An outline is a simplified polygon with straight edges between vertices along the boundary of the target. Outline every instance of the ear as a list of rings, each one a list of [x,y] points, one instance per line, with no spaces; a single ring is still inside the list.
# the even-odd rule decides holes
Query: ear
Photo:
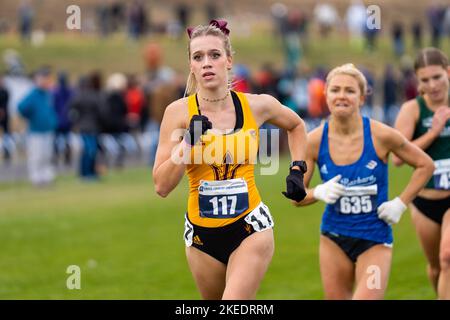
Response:
[[[361,95],[360,98],[360,107],[363,107],[365,102],[366,96],[365,95]]]
[[[227,58],[227,70],[231,70],[232,68],[232,58],[233,57],[229,56]]]

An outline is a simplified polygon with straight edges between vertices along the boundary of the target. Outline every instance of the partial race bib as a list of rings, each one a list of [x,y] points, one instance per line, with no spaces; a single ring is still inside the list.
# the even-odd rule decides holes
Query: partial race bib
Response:
[[[199,188],[199,202],[200,216],[211,218],[232,218],[246,211],[249,207],[249,200],[247,183],[244,179],[240,178],[238,179],[233,179],[217,181],[209,181],[201,180]]]
[[[193,232],[194,234],[193,226],[189,221],[186,213],[185,219],[185,223],[184,238],[185,244],[188,248],[189,247],[192,245],[193,239]]]
[[[369,186],[360,186],[346,187],[345,194],[336,201],[334,207],[337,212],[343,214],[360,214],[369,213],[377,209],[377,185],[373,185]]]
[[[248,224],[252,225],[253,229],[257,232],[260,232],[273,227],[274,226],[274,222],[269,210],[267,206],[261,202],[260,204],[245,217],[245,220]]]
[[[435,189],[448,190],[450,190],[450,159],[444,159],[442,160],[438,160],[434,161],[435,166],[435,170],[433,174],[433,178],[434,184]]]

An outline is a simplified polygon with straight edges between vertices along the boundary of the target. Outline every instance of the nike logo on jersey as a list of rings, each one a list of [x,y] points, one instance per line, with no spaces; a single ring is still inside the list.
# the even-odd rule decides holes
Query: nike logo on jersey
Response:
[[[328,174],[328,171],[326,165],[325,164],[320,168],[320,172],[324,174]]]

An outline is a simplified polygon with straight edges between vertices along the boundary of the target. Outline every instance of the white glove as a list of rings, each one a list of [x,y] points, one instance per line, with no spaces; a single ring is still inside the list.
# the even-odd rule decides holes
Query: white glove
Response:
[[[341,197],[345,192],[345,187],[337,182],[341,179],[341,175],[338,175],[324,183],[316,186],[313,193],[315,199],[321,200],[328,204],[334,204],[340,196]]]
[[[382,203],[378,208],[377,213],[378,211],[378,217],[383,220],[390,225],[398,223],[403,213],[407,208],[406,206],[399,197],[397,197],[393,199],[393,200]]]

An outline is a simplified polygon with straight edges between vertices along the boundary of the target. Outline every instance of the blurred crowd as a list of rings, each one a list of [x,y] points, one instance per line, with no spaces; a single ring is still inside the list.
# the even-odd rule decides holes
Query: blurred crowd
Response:
[[[0,78],[0,124],[3,132],[0,140],[3,162],[8,165],[14,158],[14,153],[19,154],[21,145],[26,149],[29,175],[32,182],[38,185],[53,182],[55,166],[72,166],[75,153],[80,155],[76,161],[80,176],[87,180],[95,180],[109,167],[122,167],[127,159],[143,160],[152,166],[156,151],[160,124],[166,105],[184,95],[185,79],[163,63],[163,51],[157,43],[149,43],[145,52],[146,70],[144,74],[132,74],[114,73],[105,78],[100,71],[94,70],[72,83],[68,74],[48,66],[39,67],[30,77],[26,76],[17,53],[7,52],[8,73]],[[309,130],[319,125],[321,120],[329,114],[325,100],[324,91],[328,65],[310,68],[303,65],[296,69],[278,70],[268,62],[252,73],[246,65],[236,64],[233,69],[233,90],[252,93],[270,93],[306,120]],[[363,108],[363,113],[392,125],[401,103],[417,96],[417,86],[411,59],[404,57],[399,68],[393,65],[386,65],[384,75],[380,78],[363,66],[358,66],[365,74],[373,94],[369,95]],[[29,130],[25,133],[24,127],[12,131],[10,124],[12,118],[21,118]],[[282,132],[281,151],[286,148]],[[272,128],[268,124],[262,128]]]
[[[326,38],[334,31],[349,35],[354,45],[362,45],[368,50],[374,50],[377,46],[377,39],[381,32],[390,36],[394,45],[395,54],[400,55],[404,52],[404,40],[407,34],[411,34],[416,48],[422,47],[424,36],[430,36],[432,47],[439,47],[443,39],[450,36],[450,7],[447,1],[441,0],[434,0],[427,3],[425,11],[419,16],[414,17],[409,23],[405,23],[401,12],[390,13],[389,28],[384,25],[373,28],[371,23],[367,23],[368,17],[377,12],[371,12],[362,0],[349,0],[345,10],[339,9],[331,2],[324,0],[320,0],[310,4],[300,2],[298,6],[288,6],[281,2],[276,2],[271,5],[270,9],[275,31],[281,38],[288,58],[295,59],[302,55],[308,44],[312,28],[317,29],[321,38]],[[231,3],[227,1],[209,0],[199,3],[181,0],[170,3],[165,7],[171,12],[169,18],[162,20],[155,17],[156,11],[149,1],[139,0],[110,0],[94,2],[88,6],[83,6],[82,32],[96,32],[102,37],[107,37],[117,32],[126,32],[131,39],[137,39],[150,34],[165,34],[176,37],[184,35],[186,27],[193,23],[193,13],[201,12],[205,21],[232,14]],[[31,40],[35,30],[47,33],[57,30],[52,21],[41,21],[37,24],[36,7],[41,5],[29,0],[21,0],[18,5],[17,12],[17,25],[13,25],[10,20],[0,17],[0,33],[16,29],[23,40]],[[383,23],[385,23],[388,10],[381,6],[383,13]]]
[[[156,42],[150,42],[145,49],[145,71],[141,74],[128,74],[117,72],[106,76],[96,69],[76,79],[56,66],[44,65],[28,75],[19,54],[13,50],[3,52],[6,73],[0,76],[0,152],[3,168],[15,163],[22,158],[26,159],[29,179],[37,186],[52,184],[59,167],[76,168],[81,178],[87,181],[96,181],[111,167],[122,168],[127,162],[140,161],[152,166],[157,146],[160,124],[166,105],[184,95],[186,78],[164,64],[162,48]],[[308,129],[314,128],[329,114],[324,95],[325,79],[330,65],[308,66],[303,59],[308,50],[310,23],[319,25],[319,41],[324,41],[333,30],[345,29],[351,44],[368,51],[377,50],[378,29],[367,29],[366,7],[360,0],[353,0],[342,19],[331,3],[317,2],[312,17],[297,8],[289,8],[281,3],[272,4],[271,10],[276,40],[280,39],[285,58],[284,66],[279,70],[269,62],[252,71],[246,65],[234,64],[233,71],[233,90],[252,93],[269,93],[306,120]],[[412,60],[405,53],[405,37],[408,29],[415,49],[425,45],[425,28],[418,19],[408,27],[394,20],[391,28],[392,50],[397,59],[385,66],[377,66],[375,70],[369,66],[357,66],[366,75],[371,93],[365,101],[362,113],[392,126],[401,103],[418,95]],[[149,32],[166,32],[173,36],[180,36],[190,24],[191,6],[181,2],[175,7],[176,19],[163,26],[152,24],[144,1],[135,0],[130,2],[112,2],[97,7],[98,29],[103,38],[125,26],[129,36],[135,40]],[[450,37],[450,6],[430,5],[427,13],[431,45],[439,47],[444,37]],[[31,2],[25,0],[19,8],[19,31],[24,41],[31,37],[34,16]],[[220,15],[213,1],[207,1],[204,8],[208,20]],[[281,132],[280,147],[282,152],[287,149],[285,133]],[[272,128],[267,124],[262,128]]]
[[[118,32],[126,32],[130,39],[137,39],[150,34],[167,34],[178,37],[183,34],[191,19],[193,10],[202,10],[206,19],[210,20],[219,16],[219,5],[217,0],[206,0],[201,8],[196,4],[186,1],[177,1],[167,5],[173,13],[172,18],[163,20],[153,18],[156,14],[150,1],[140,0],[103,0],[84,3],[78,5],[82,8],[81,31],[85,33],[95,33],[104,38]],[[0,15],[0,34],[16,29],[24,41],[33,41],[33,37],[56,31],[61,31],[61,27],[57,29],[53,20],[37,19],[37,8],[42,9],[43,2],[34,2],[30,0],[21,0],[17,7],[17,26],[10,20]],[[74,1],[74,5],[78,4]]]
[[[310,13],[300,7],[289,8],[279,1],[271,6],[271,13],[273,20],[275,35],[280,39],[285,56],[286,68],[297,68],[307,50],[311,35],[311,24],[318,30],[318,38],[314,36],[314,41],[326,41],[331,32],[338,32],[348,37],[352,46],[356,48],[360,48],[368,52],[372,52],[378,49],[378,39],[383,31],[391,39],[393,52],[396,57],[402,57],[405,52],[405,40],[407,36],[412,36],[414,49],[419,49],[425,44],[424,39],[428,35],[431,40],[430,46],[439,48],[445,38],[450,39],[450,5],[433,1],[429,3],[424,17],[418,16],[408,25],[402,22],[401,18],[394,18],[387,29],[386,24],[381,25],[381,10],[378,22],[376,18],[376,12],[371,12],[362,0],[351,0],[343,16],[339,15],[337,8],[331,3],[324,1],[318,1]]]
[[[81,177],[86,180],[97,180],[106,168],[113,166],[121,169],[125,163],[126,157],[133,157],[137,161],[144,159],[151,166],[154,160],[159,134],[159,127],[165,108],[169,103],[183,95],[185,87],[172,69],[162,64],[163,55],[160,46],[150,42],[145,51],[146,71],[143,75],[114,73],[105,78],[100,71],[94,70],[82,76],[74,83],[70,83],[70,77],[66,72],[54,70],[52,66],[43,65],[28,76],[24,73],[18,54],[10,50],[6,55],[8,73],[0,78],[0,120],[2,131],[0,142],[4,164],[8,164],[20,155],[20,148],[25,149],[30,180],[37,185],[47,185],[53,181],[55,174],[55,167],[61,165],[69,167],[73,165],[75,152],[80,158],[75,160]],[[13,118],[21,119],[20,123],[25,123],[27,130],[12,130],[10,123]]]

